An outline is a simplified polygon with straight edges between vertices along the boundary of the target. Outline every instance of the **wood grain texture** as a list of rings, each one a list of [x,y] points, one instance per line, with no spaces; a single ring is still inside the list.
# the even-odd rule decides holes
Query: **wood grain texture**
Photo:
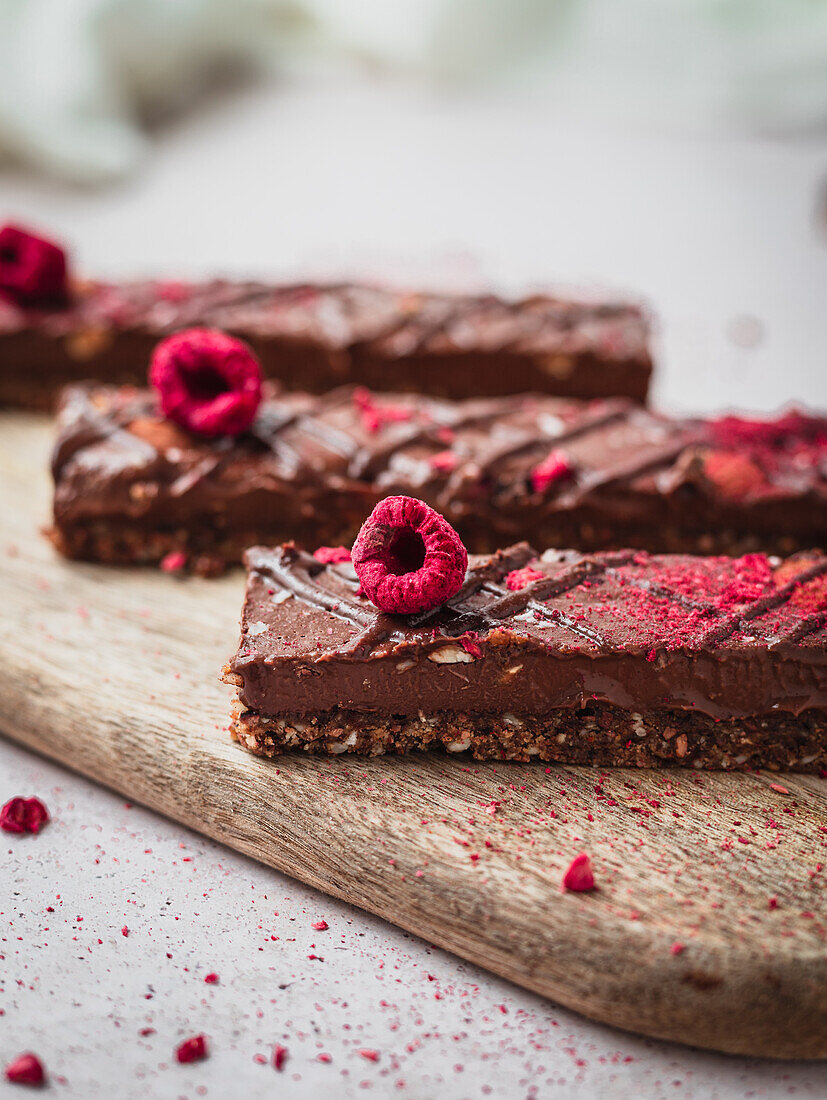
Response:
[[[372,760],[285,757],[273,763],[250,756],[230,741],[226,732],[231,692],[217,681],[221,665],[234,648],[244,581],[240,571],[219,581],[185,580],[146,570],[127,571],[63,562],[37,532],[48,520],[50,486],[45,473],[52,428],[43,418],[0,415],[0,596],[2,604],[0,727],[6,734],[145,805],[595,1019],[634,1031],[725,1051],[782,1057],[827,1057],[827,960],[823,863],[827,863],[827,782],[806,776],[756,776],[481,764],[442,756]],[[600,890],[586,896],[560,892],[563,870],[581,849],[591,853]]]

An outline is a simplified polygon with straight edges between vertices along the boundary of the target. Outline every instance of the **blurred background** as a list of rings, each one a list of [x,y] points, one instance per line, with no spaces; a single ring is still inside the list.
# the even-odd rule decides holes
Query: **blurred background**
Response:
[[[99,276],[235,274],[279,278],[365,277],[403,285],[516,292],[553,286],[627,293],[646,299],[658,316],[656,402],[671,409],[772,408],[791,402],[827,407],[827,0],[0,0],[0,220],[23,220],[69,243],[76,269]]]

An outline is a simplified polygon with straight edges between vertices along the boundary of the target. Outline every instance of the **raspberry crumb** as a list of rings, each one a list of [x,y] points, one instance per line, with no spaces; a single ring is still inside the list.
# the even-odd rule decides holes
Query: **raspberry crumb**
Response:
[[[581,892],[589,891],[595,888],[595,881],[589,856],[585,853],[581,853],[572,861],[563,878],[563,886],[566,891]]]
[[[281,1045],[275,1043],[273,1050],[273,1055],[272,1059],[274,1068],[279,1071],[281,1071],[288,1057],[288,1049]]]
[[[671,955],[677,955],[681,954],[685,950],[685,946],[682,942],[676,941],[671,945],[670,950]]]
[[[323,1052],[323,1053],[318,1054],[316,1061],[323,1063],[330,1063],[332,1060],[332,1056],[328,1053]]]
[[[347,547],[341,546],[337,547],[321,546],[314,551],[313,556],[315,559],[323,564],[330,564],[350,562],[351,558],[351,552]]]
[[[774,910],[778,908],[778,900],[777,896],[771,896],[768,901],[768,907],[770,910]]]
[[[121,928],[121,932],[122,936],[127,937],[128,937],[129,933],[129,928],[125,925]]]
[[[359,1054],[362,1058],[375,1063],[379,1061],[379,1052],[371,1049],[364,1048],[359,1050]]]
[[[217,984],[219,981],[219,977],[217,973],[211,972],[205,976],[204,981],[207,984]]]
[[[176,1050],[175,1054],[177,1062],[181,1064],[191,1063],[205,1059],[208,1055],[208,1051],[205,1036],[199,1035],[190,1038],[181,1043]]]
[[[364,387],[358,387],[353,393],[352,400],[359,411],[365,428],[370,434],[374,434],[388,423],[401,422],[410,420],[412,416],[412,410],[391,404],[377,404],[373,394]]]
[[[546,458],[531,471],[531,482],[534,492],[542,493],[551,485],[570,477],[573,472],[573,467],[568,457],[561,450],[552,450]]]
[[[469,631],[465,635],[461,636],[458,640],[462,648],[472,656],[476,658],[480,658],[484,655],[482,649],[477,639],[478,637],[477,632]]]
[[[323,919],[317,921],[312,923],[312,927],[314,930],[321,931],[327,930],[329,927],[328,923]]]
[[[458,460],[457,456],[452,450],[445,450],[435,454],[430,457],[430,464],[437,472],[450,473],[456,468]]]
[[[164,556],[160,562],[160,570],[171,573],[183,571],[187,563],[187,555],[182,551],[171,551]]]
[[[505,580],[507,589],[511,591],[517,591],[544,577],[542,572],[529,566],[526,566],[520,569],[514,570],[507,574]]]
[[[49,814],[44,804],[35,797],[30,798],[14,797],[7,802],[0,811],[0,829],[7,832],[20,834],[24,833],[37,834],[49,820]]]
[[[32,1053],[28,1052],[16,1058],[5,1067],[5,1075],[8,1082],[29,1085],[41,1085],[45,1080],[45,1071],[40,1059]]]

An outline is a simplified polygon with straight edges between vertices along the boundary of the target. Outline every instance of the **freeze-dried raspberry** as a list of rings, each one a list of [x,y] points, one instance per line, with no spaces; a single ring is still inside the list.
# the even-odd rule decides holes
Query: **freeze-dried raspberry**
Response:
[[[65,251],[57,245],[30,232],[19,226],[8,224],[0,228],[0,294],[20,305],[55,304],[64,301],[67,295],[67,264]]]
[[[273,1050],[273,1065],[276,1070],[281,1071],[284,1065],[288,1055],[288,1049],[280,1044],[275,1044]]]
[[[534,492],[542,493],[551,485],[570,477],[573,472],[573,467],[568,457],[561,450],[552,450],[546,458],[531,471],[531,482]]]
[[[182,551],[169,551],[161,560],[159,564],[162,571],[174,573],[182,571],[185,567],[187,563],[187,555]]]
[[[358,387],[354,391],[352,397],[353,401],[360,413],[365,428],[369,433],[374,434],[380,430],[385,424],[410,420],[413,412],[407,408],[388,403],[382,404],[377,404],[373,394],[364,387]]]
[[[206,436],[238,435],[249,427],[255,416],[262,397],[261,371],[258,361],[245,343],[220,331],[207,329],[189,329],[166,338],[154,349],[149,374],[150,382],[159,394],[162,412],[169,419],[190,431]]]
[[[208,1055],[208,1051],[205,1036],[199,1035],[186,1040],[178,1046],[175,1053],[177,1062],[183,1064],[199,1061],[205,1059]]]
[[[350,562],[351,558],[351,552],[347,547],[341,546],[337,547],[321,546],[314,551],[313,555],[316,560],[324,564],[330,564]]]
[[[505,580],[507,589],[511,591],[517,591],[544,577],[542,572],[529,566],[512,571],[506,575]]]
[[[431,456],[429,461],[432,468],[441,473],[450,473],[456,468],[458,461],[457,455],[452,450],[444,450]]]
[[[710,421],[708,426],[715,444],[723,449],[731,450],[748,449],[762,452],[771,449],[795,448],[803,441],[827,447],[827,418],[803,414],[795,409],[791,409],[782,415],[771,419],[746,419],[734,416],[728,416]]]
[[[769,485],[763,472],[748,456],[734,452],[711,451],[705,456],[703,468],[704,476],[726,497],[733,500],[741,500],[765,492]]]
[[[41,1085],[45,1080],[45,1073],[43,1065],[37,1056],[32,1053],[28,1052],[21,1055],[6,1066],[5,1075],[8,1082],[31,1085]]]
[[[595,882],[589,856],[585,853],[581,853],[572,861],[563,878],[563,887],[567,890],[575,892],[582,892],[589,891],[595,888]]]
[[[437,607],[457,593],[462,585],[467,567],[467,552],[458,534],[442,516],[419,499],[399,496],[386,498],[378,503],[363,525],[353,546],[352,561],[365,595],[382,611],[403,614],[412,614]]]
[[[478,639],[478,633],[474,631],[469,631],[457,639],[463,649],[473,657],[478,658],[483,657],[483,651]]]
[[[15,797],[8,801],[0,811],[0,827],[5,831],[13,833],[38,833],[49,820],[49,814],[44,804],[37,798],[29,798]]]

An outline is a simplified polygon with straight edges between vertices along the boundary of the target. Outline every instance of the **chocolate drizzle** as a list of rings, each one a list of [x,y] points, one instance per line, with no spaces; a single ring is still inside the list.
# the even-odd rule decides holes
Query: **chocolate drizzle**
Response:
[[[734,540],[783,552],[827,542],[827,488],[817,460],[819,442],[794,439],[795,450],[761,455],[767,487],[743,492],[710,482],[703,473],[715,426],[701,421],[673,421],[623,401],[584,403],[539,396],[453,402],[399,395],[367,394],[368,408],[345,386],[321,398],[291,393],[265,399],[251,430],[233,441],[181,436],[170,448],[151,392],[80,385],[67,389],[54,456],[58,523],[134,515],[132,490],[137,481],[146,520],[187,526],[201,516],[215,517],[216,527],[242,526],[249,543],[294,537],[313,545],[351,540],[371,507],[384,496],[396,493],[419,497],[445,514],[471,549],[481,550],[525,536],[546,545],[572,545],[585,549],[625,544],[654,549],[729,548]],[[532,491],[532,471],[552,450],[562,449],[573,473],[539,492]],[[188,511],[173,514],[172,502],[182,485],[187,487]],[[96,476],[94,509],[83,488],[90,476]],[[132,421],[156,422],[143,425],[132,435]]]
[[[137,395],[131,390],[115,405],[106,404],[98,405],[92,399],[75,403],[77,414],[70,432],[61,432],[53,449],[51,460],[51,471],[54,481],[58,480],[64,467],[79,453],[118,435],[120,444],[134,448],[138,447],[138,439],[125,431],[129,424],[152,408],[154,412],[154,398],[145,393]]]
[[[324,466],[325,453],[345,460],[347,477],[357,480],[377,480],[387,473],[394,456],[427,445],[434,454],[447,448],[438,435],[447,428],[454,435],[456,464],[443,480],[456,489],[464,482],[497,486],[506,462],[526,452],[540,452],[600,433],[606,426],[645,416],[630,401],[598,402],[593,406],[552,399],[471,400],[464,405],[432,401],[407,404],[413,424],[391,423],[366,437],[352,387],[344,387],[322,398],[305,398],[306,408],[297,408],[277,397],[265,401],[250,431],[237,442],[254,441],[276,454],[290,455],[296,479],[311,480],[320,462],[312,454],[320,447]],[[123,399],[118,392],[100,388],[104,403],[99,410],[91,398],[84,400],[81,386],[68,391],[77,413],[69,431],[62,431],[54,452],[53,471],[56,479],[68,461],[84,449],[128,427],[133,418],[156,415],[154,398],[148,391]],[[668,461],[682,446],[675,441],[662,455],[611,466],[595,475],[586,474],[576,491],[585,496],[594,488],[629,480],[643,469]],[[485,430],[492,425],[509,428],[512,437],[495,446],[484,446]],[[524,485],[535,458],[525,462],[525,477],[502,485],[505,492]],[[564,417],[554,435],[541,425],[557,411]],[[193,445],[219,447],[222,441],[193,440]],[[682,439],[686,430],[680,424],[675,429]],[[378,398],[380,411],[386,405]],[[444,478],[435,471],[437,482]]]
[[[774,592],[760,597],[739,608],[736,612],[727,616],[699,639],[702,646],[718,646],[737,631],[744,628],[746,624],[771,610],[778,608],[789,601],[793,594],[804,584],[821,576],[827,572],[827,559],[821,558],[809,568],[796,575],[794,579],[776,589]],[[791,630],[796,636],[801,627],[800,623]],[[808,628],[802,637],[811,632]]]
[[[263,555],[250,550],[250,566],[279,585],[292,595],[311,605],[331,612],[339,618],[364,629],[370,628],[376,619],[376,613],[368,606],[331,592],[316,581],[316,576],[327,568],[309,554],[292,544],[288,544]]]
[[[58,389],[63,382],[90,376],[116,383],[135,383],[144,376],[153,344],[170,333],[193,326],[223,329],[249,342],[260,358],[265,376],[282,382],[286,387],[324,393],[345,381],[383,389],[462,396],[470,392],[497,395],[532,390],[586,397],[619,394],[644,402],[651,372],[647,317],[637,305],[622,302],[595,304],[543,296],[513,301],[486,296],[402,292],[386,287],[354,284],[270,285],[253,281],[164,282],[151,280],[122,283],[76,281],[69,304],[0,310],[0,339],[14,339],[35,369],[34,384]],[[563,376],[547,368],[554,355],[563,355],[572,369]]]
[[[586,584],[592,585],[605,575],[616,579],[619,570],[640,558],[633,550],[585,556],[568,553],[559,557],[548,574],[513,592],[501,587],[505,575],[530,563],[543,567],[530,545],[522,543],[471,565],[461,591],[443,606],[412,616],[387,615],[354,598],[359,584],[334,567],[325,566],[290,543],[273,551],[250,551],[248,565],[307,603],[328,611],[358,628],[358,632],[339,652],[364,658],[385,642],[411,641],[412,636],[425,638],[429,627],[438,623],[438,633],[447,638],[458,638],[468,634],[487,634],[504,623],[514,624],[518,618],[530,612],[536,621],[554,623],[599,648],[607,644],[602,631],[545,602]],[[800,586],[827,573],[827,558],[821,558],[784,585],[738,608],[736,613],[725,616],[694,640],[693,649],[716,648],[751,621],[787,603]],[[707,617],[720,616],[713,603],[691,600],[645,577],[628,574],[622,581],[660,599],[673,600],[691,612],[701,611]],[[771,644],[798,641],[824,625],[825,611],[816,611],[788,627]],[[354,599],[332,591],[318,580],[329,569],[353,589]],[[468,603],[485,595],[485,604]]]

